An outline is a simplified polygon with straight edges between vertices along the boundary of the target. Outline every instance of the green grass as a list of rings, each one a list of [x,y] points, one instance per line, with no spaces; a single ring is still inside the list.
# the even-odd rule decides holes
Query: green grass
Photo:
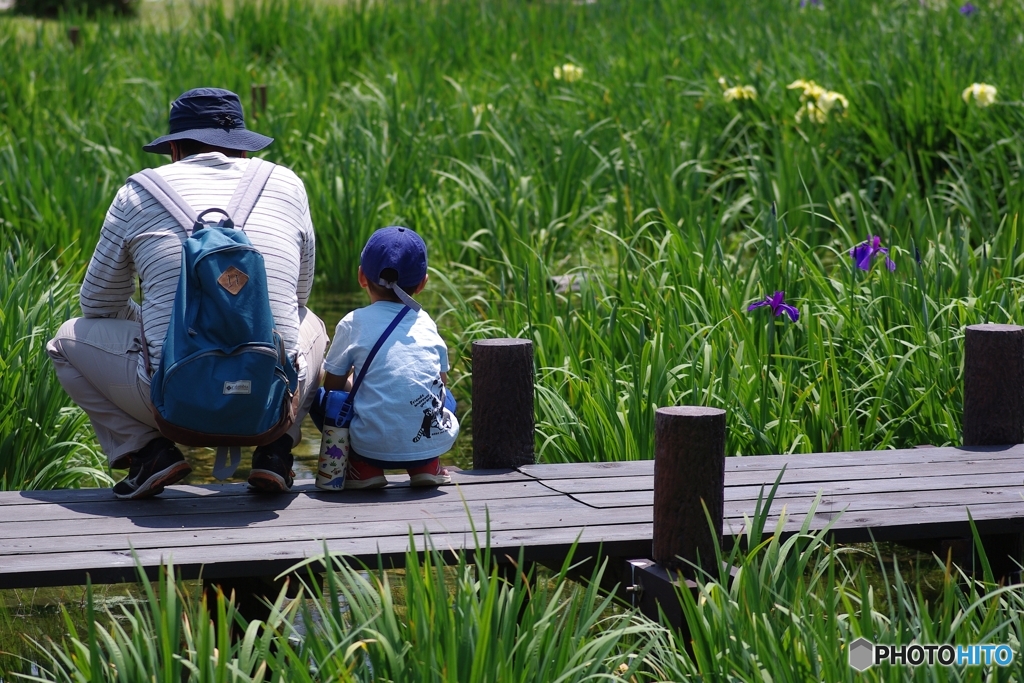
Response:
[[[501,578],[485,547],[471,563],[463,556],[454,567],[446,568],[440,551],[407,555],[405,572],[397,575],[380,572],[368,574],[340,557],[329,557],[323,586],[313,582],[301,596],[287,601],[282,592],[266,622],[246,622],[221,593],[213,605],[167,577],[165,570],[153,584],[140,575],[145,599],[97,611],[91,589],[87,596],[84,625],[65,612],[66,639],[36,642],[41,677],[26,680],[69,681],[296,681],[414,681],[605,680],[622,665],[625,671],[650,649],[641,636],[652,626],[621,610],[608,610],[612,599],[598,594],[599,569],[586,589],[564,579],[570,563],[529,589],[523,574],[510,583]],[[243,635],[234,640],[229,633],[233,623]],[[394,590],[391,583],[397,576],[403,585]]]
[[[77,617],[64,611],[66,635],[33,641],[40,674],[17,680],[201,682],[314,681],[662,681],[707,680],[752,681],[1016,681],[1024,674],[1018,646],[1024,636],[1024,586],[997,587],[990,576],[974,581],[943,565],[941,587],[929,598],[905,581],[897,562],[879,587],[868,580],[867,568],[875,562],[826,545],[826,531],[798,533],[784,541],[763,529],[764,515],[757,516],[742,546],[717,556],[739,571],[699,577],[697,591],[680,593],[688,636],[614,604],[596,590],[603,568],[596,569],[585,586],[565,580],[574,560],[571,553],[559,570],[537,576],[520,574],[508,581],[500,577],[482,536],[472,562],[464,555],[447,568],[439,551],[406,554],[405,572],[368,572],[338,556],[329,557],[323,583],[313,582],[294,600],[279,596],[267,621],[245,621],[221,594],[213,604],[162,572],[155,584],[142,578],[142,597],[100,609],[90,589]],[[885,644],[1008,644],[1019,651],[1012,667],[878,667],[860,675],[847,665],[847,645],[860,636]],[[231,639],[230,624],[242,635]]]
[[[1020,77],[1013,65],[1024,51],[1016,32],[1024,11],[1009,3],[986,5],[976,17],[962,17],[954,4],[830,2],[824,10],[799,10],[794,3],[513,3],[309,3],[302,0],[273,0],[226,9],[222,4],[167,5],[167,20],[87,22],[79,48],[72,49],[58,29],[25,34],[23,24],[0,18],[4,87],[0,92],[0,220],[3,230],[37,252],[61,246],[60,260],[79,273],[116,186],[135,169],[166,160],[141,153],[141,145],[164,130],[167,102],[196,83],[217,83],[248,95],[251,83],[269,84],[268,110],[248,113],[252,127],[277,138],[267,156],[296,169],[308,186],[319,241],[318,289],[352,290],[358,253],[371,230],[396,221],[414,226],[428,239],[436,289],[450,305],[434,312],[457,355],[456,375],[467,377],[470,342],[482,336],[511,335],[533,338],[537,350],[539,452],[548,461],[650,458],[653,409],[676,402],[721,406],[729,410],[729,453],[805,452],[958,443],[960,437],[962,333],[966,323],[1020,320],[1022,232]],[[849,115],[796,123],[799,93],[785,86],[799,78],[811,79],[850,98]],[[855,271],[845,252],[871,234],[880,234],[897,262],[896,273]],[[766,310],[747,314],[746,304],[780,288],[803,313],[800,323],[768,325]],[[997,104],[984,109],[963,102],[959,93],[975,80],[997,85]],[[757,87],[756,101],[725,102],[718,79]],[[554,293],[546,278],[569,273],[586,278],[579,294]],[[552,68],[569,62],[584,68],[580,81],[555,80]]]
[[[53,371],[45,345],[62,323],[72,315],[77,291],[68,268],[61,268],[48,259],[36,256],[16,243],[1,255],[4,261],[0,274],[0,393],[0,490],[61,488],[110,485],[105,457],[99,452],[88,420],[81,410],[71,405]]]
[[[873,546],[876,563],[855,549],[828,547],[828,529],[810,533],[813,508],[806,518],[802,532],[782,541],[776,533],[766,533],[763,516],[758,513],[746,536],[744,551],[738,543],[729,553],[717,553],[723,570],[717,575],[699,575],[697,591],[679,593],[691,639],[684,643],[677,633],[655,633],[654,668],[660,680],[823,681],[1020,681],[1024,668],[1019,653],[1010,667],[877,666],[861,674],[848,665],[847,646],[861,636],[881,645],[1005,643],[1018,653],[1024,632],[1024,587],[997,585],[986,565],[983,578],[973,579],[935,557],[943,576],[939,592],[926,596],[920,585],[908,584],[902,572],[910,568],[894,561],[887,570],[877,545]],[[868,580],[871,570],[883,573],[880,586]]]
[[[471,342],[505,334],[534,340],[538,453],[545,462],[652,458],[654,409],[691,403],[727,409],[729,455],[870,449],[961,443],[963,330],[968,323],[1021,321],[1024,270],[1021,108],[1024,9],[1011,2],[983,2],[976,17],[963,17],[956,2],[825,0],[824,9],[799,9],[797,1],[465,2],[268,0],[257,3],[147,6],[144,21],[85,21],[77,50],[66,42],[66,21],[43,25],[0,16],[0,227],[5,255],[0,361],[18,369],[0,373],[0,437],[15,445],[0,453],[8,487],[100,482],[98,473],[53,480],[44,466],[68,458],[100,468],[87,424],[60,391],[41,346],[74,308],[74,293],[114,191],[131,172],[166,160],[141,153],[141,146],[165,130],[168,102],[200,83],[233,88],[248,106],[250,85],[269,85],[266,111],[247,110],[250,127],[277,138],[266,157],[295,169],[307,184],[318,240],[319,301],[354,290],[358,253],[371,230],[394,222],[412,225],[427,239],[432,268],[427,300],[452,350],[460,405],[471,405]],[[510,614],[524,603],[485,568],[463,563],[446,588],[431,558],[401,579],[410,610],[396,620],[389,578],[368,580],[342,565],[314,606],[327,630],[292,654],[279,638],[301,606],[283,603],[270,635],[256,627],[248,651],[223,644],[202,610],[231,608],[177,600],[171,583],[154,589],[154,613],[137,606],[98,629],[75,632],[50,664],[57,680],[111,678],[107,657],[138,651],[137,668],[173,679],[214,680],[228,661],[237,680],[255,680],[265,660],[305,681],[310,657],[343,680],[402,674],[484,680],[505,661],[536,674],[544,651],[567,671],[576,666],[568,649],[599,652],[589,663],[614,677],[619,661],[639,680],[849,680],[843,646],[859,634],[892,641],[1021,642],[1021,589],[975,584],[937,562],[942,584],[924,593],[900,572],[877,579],[817,535],[765,541],[730,559],[744,568],[738,577],[707,577],[686,615],[697,635],[691,648],[664,630],[626,618],[580,587],[528,602],[536,639],[512,629]],[[849,111],[818,123],[794,120],[801,96],[786,85],[807,78],[850,99]],[[1021,670],[880,670],[864,677],[879,680],[1021,680]],[[898,268],[857,271],[847,252],[870,235],[880,235]],[[746,306],[777,289],[802,312],[797,324]],[[974,81],[997,86],[997,103],[982,110],[960,96]],[[726,101],[718,79],[758,89],[755,101]],[[568,63],[584,69],[579,81],[556,80],[553,69]],[[579,291],[557,292],[549,277],[575,274]],[[177,660],[166,655],[185,634],[195,645]],[[337,617],[346,590],[349,612]]]

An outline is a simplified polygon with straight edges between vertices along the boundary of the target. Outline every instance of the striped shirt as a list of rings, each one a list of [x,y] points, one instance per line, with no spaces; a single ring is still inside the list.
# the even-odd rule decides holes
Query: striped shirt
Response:
[[[88,267],[79,297],[84,316],[140,320],[144,326],[152,372],[157,369],[170,320],[181,266],[182,244],[188,235],[181,225],[142,187],[130,181],[119,190],[106,215],[98,243]],[[245,233],[264,258],[272,314],[291,358],[296,358],[299,335],[299,308],[306,305],[314,277],[315,241],[304,184],[291,170],[276,166],[244,226]],[[226,207],[247,166],[248,159],[230,158],[218,152],[198,154],[155,170],[197,211]],[[141,284],[142,304],[134,302],[136,274]],[[140,375],[149,380],[140,354]]]

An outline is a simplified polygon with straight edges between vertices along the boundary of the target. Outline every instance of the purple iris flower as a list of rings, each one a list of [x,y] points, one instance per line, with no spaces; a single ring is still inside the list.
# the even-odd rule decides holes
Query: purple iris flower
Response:
[[[773,295],[765,297],[765,299],[750,304],[747,310],[752,311],[757,308],[769,306],[774,316],[778,316],[785,312],[794,323],[799,319],[799,312],[797,308],[784,302],[784,291],[776,291]]]
[[[877,255],[881,254],[885,255],[885,262],[887,269],[891,272],[895,270],[896,265],[888,255],[888,249],[881,246],[880,236],[872,235],[867,241],[863,242],[852,248],[849,253],[855,262],[858,268],[865,271],[870,270],[873,260]]]
[[[971,2],[967,2],[959,8],[959,12],[964,16],[968,17],[976,14],[980,9]]]

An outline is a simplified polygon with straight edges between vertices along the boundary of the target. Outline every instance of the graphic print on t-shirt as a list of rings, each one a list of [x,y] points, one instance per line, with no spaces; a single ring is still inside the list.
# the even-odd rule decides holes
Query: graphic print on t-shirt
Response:
[[[438,388],[440,392],[446,391],[439,377],[432,382],[431,392],[422,394],[410,402],[410,404],[422,409],[423,415],[417,435],[411,440],[415,443],[419,442],[422,438],[430,438],[435,435],[444,434],[451,428],[451,416],[443,410],[443,399],[432,391]]]

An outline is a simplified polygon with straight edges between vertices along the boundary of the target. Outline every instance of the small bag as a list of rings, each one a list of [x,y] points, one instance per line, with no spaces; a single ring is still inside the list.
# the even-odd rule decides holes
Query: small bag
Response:
[[[354,398],[373,359],[385,341],[411,308],[405,305],[377,341],[369,353],[349,392],[337,390],[328,391],[322,387],[318,390],[310,412],[314,422],[322,432],[322,436],[315,487],[326,490],[340,490],[344,488],[345,476],[350,449],[349,436],[349,427],[352,422]]]

